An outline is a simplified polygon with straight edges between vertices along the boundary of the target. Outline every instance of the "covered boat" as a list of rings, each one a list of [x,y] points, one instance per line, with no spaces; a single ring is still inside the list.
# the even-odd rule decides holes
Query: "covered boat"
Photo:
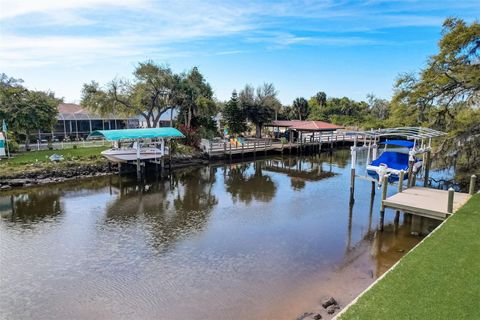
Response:
[[[404,171],[405,173],[403,177],[404,180],[408,179],[409,163],[413,162],[412,170],[415,175],[421,167],[423,162],[422,160],[416,157],[415,144],[413,141],[403,140],[387,140],[379,144],[381,145],[385,145],[385,149],[377,159],[375,159],[367,165],[367,174],[380,182],[386,174],[388,177],[388,181],[391,182],[398,181],[400,176],[400,171]]]
[[[115,162],[126,162],[138,160],[145,160],[161,158],[169,153],[169,148],[165,145],[167,141],[176,138],[183,138],[184,136],[181,132],[174,128],[170,127],[164,127],[162,128],[142,128],[134,129],[112,130],[101,130],[95,131],[88,137],[104,137],[106,140],[114,142],[114,147],[104,151],[101,154],[110,161]]]

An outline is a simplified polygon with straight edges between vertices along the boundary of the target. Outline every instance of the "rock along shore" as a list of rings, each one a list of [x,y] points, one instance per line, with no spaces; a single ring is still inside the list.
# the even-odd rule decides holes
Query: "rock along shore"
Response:
[[[28,187],[36,185],[42,185],[52,183],[56,183],[81,178],[85,178],[109,175],[118,173],[118,166],[113,164],[110,167],[107,161],[102,163],[82,164],[77,166],[57,167],[43,170],[27,172],[13,175],[5,175],[0,178],[0,190],[8,190],[14,188]],[[166,168],[176,169],[199,165],[204,165],[209,163],[208,159],[201,155],[179,155],[172,158],[172,163],[170,167],[167,163]]]

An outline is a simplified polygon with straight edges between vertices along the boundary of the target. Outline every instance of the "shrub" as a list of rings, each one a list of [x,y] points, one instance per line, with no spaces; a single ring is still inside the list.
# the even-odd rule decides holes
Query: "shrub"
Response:
[[[185,137],[183,140],[184,144],[190,146],[197,148],[199,148],[201,139],[201,137],[197,129],[183,125],[179,125],[179,129]]]

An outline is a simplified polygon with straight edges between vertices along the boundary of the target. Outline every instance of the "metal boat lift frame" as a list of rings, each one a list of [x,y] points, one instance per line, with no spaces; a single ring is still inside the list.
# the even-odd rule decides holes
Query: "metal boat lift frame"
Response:
[[[446,133],[429,128],[419,127],[399,127],[397,128],[390,128],[365,131],[347,131],[345,135],[350,135],[354,136],[354,144],[351,148],[351,172],[350,195],[350,203],[354,203],[354,195],[356,172],[356,159],[357,151],[367,150],[367,158],[366,165],[370,164],[370,153],[372,159],[377,159],[378,147],[377,142],[380,142],[382,137],[402,137],[408,140],[413,140],[414,146],[409,155],[414,156],[417,154],[424,154],[425,166],[425,173],[424,186],[427,186],[430,166],[431,150],[431,139],[446,135]],[[408,180],[408,187],[412,186],[416,180],[413,174],[413,161],[409,161]],[[372,192],[374,192],[376,180],[363,177],[372,182]],[[399,184],[403,184],[403,178],[399,180]],[[362,142],[364,143],[360,146],[358,144]]]

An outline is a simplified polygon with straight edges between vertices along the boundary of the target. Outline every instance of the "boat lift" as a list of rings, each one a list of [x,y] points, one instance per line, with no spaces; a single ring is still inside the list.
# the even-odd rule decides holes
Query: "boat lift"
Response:
[[[110,161],[113,159],[118,158],[119,171],[121,171],[121,163],[136,163],[137,177],[140,180],[142,168],[141,168],[144,163],[150,160],[157,163],[157,159],[161,159],[161,166],[163,171],[164,163],[164,158],[166,149],[165,144],[173,139],[177,139],[184,138],[184,135],[176,129],[171,127],[163,127],[161,128],[140,128],[132,129],[110,130],[98,130],[91,133],[88,138],[97,137],[102,137],[117,144],[121,141],[126,142],[133,142],[133,146],[131,148],[127,148],[129,152],[126,154],[121,149],[119,153],[115,153],[116,149],[112,149],[102,152],[102,155]],[[142,145],[141,141],[150,140],[153,145],[160,145],[160,149],[152,148],[143,151],[149,154],[142,154]],[[168,153],[171,157],[171,144]],[[105,152],[112,151],[109,153]]]
[[[422,127],[401,127],[399,128],[391,128],[366,131],[348,131],[346,134],[354,137],[354,144],[351,148],[351,172],[350,195],[350,203],[353,204],[354,200],[354,196],[356,172],[356,163],[357,151],[367,150],[367,156],[366,167],[373,160],[377,158],[378,150],[378,143],[380,143],[382,138],[391,137],[400,137],[409,140],[413,140],[413,147],[409,152],[408,187],[414,185],[416,172],[414,170],[415,156],[423,153],[425,166],[424,175],[424,186],[427,186],[430,167],[431,153],[431,143],[433,138],[439,137],[445,135],[444,132]],[[372,181],[372,192],[374,192],[376,180],[365,175],[358,177]],[[398,184],[403,184],[403,172],[401,172],[401,177]],[[384,180],[382,175],[380,181],[378,181],[379,187]],[[384,176],[388,177],[388,173]],[[367,174],[367,167],[365,171]]]

